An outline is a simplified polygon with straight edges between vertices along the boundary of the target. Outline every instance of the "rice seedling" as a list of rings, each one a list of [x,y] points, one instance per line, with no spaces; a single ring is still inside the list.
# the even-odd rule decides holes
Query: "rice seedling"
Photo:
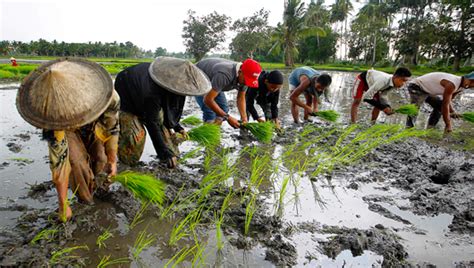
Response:
[[[179,122],[183,123],[182,124],[194,126],[198,125],[202,123],[203,123],[202,120],[197,117],[193,115],[191,116],[189,116]]]
[[[474,123],[474,112],[466,112],[462,114],[462,119],[465,121],[472,123]]]
[[[206,147],[212,147],[216,146],[220,144],[221,136],[221,131],[220,126],[213,124],[205,124],[198,127],[191,129],[188,133],[190,140],[197,142],[202,145]]]
[[[89,250],[89,248],[85,245],[81,246],[77,246],[69,247],[59,250],[53,252],[49,261],[49,264],[52,266],[64,264],[66,264],[66,262],[71,260],[74,259],[80,258],[80,256],[73,255],[69,255],[73,252],[80,249],[85,250]]]
[[[252,220],[253,216],[257,209],[256,202],[256,196],[257,195],[253,194],[250,199],[246,207],[245,214],[244,235],[248,235],[250,227],[250,224]]]
[[[403,105],[399,107],[399,108],[395,110],[395,114],[396,113],[404,114],[410,116],[415,116],[417,115],[419,110],[417,106],[414,104],[406,104],[408,105]]]
[[[150,203],[151,202],[143,202],[139,210],[134,216],[131,223],[128,226],[128,227],[130,230],[132,229],[142,222],[143,222],[143,216]]]
[[[105,241],[110,238],[114,236],[113,235],[110,231],[109,233],[109,229],[106,229],[101,235],[97,237],[96,241],[96,245],[100,248],[99,249],[103,247],[106,248],[106,246]]]
[[[59,230],[57,229],[45,229],[36,234],[35,236],[30,242],[30,244],[35,245],[38,241],[43,240],[45,240],[49,242],[51,241]]]
[[[225,198],[219,212],[214,214],[216,230],[216,245],[218,250],[222,250],[224,245],[222,241],[223,234],[222,233],[222,224],[224,219],[224,215],[225,209],[226,211],[229,206],[230,200],[233,196],[234,194],[232,190],[231,190]]]
[[[150,246],[155,240],[155,235],[151,234],[147,234],[145,229],[139,233],[134,243],[134,245],[132,251],[132,255],[135,260],[137,260],[142,251]]]
[[[162,205],[165,197],[165,184],[151,175],[130,171],[124,171],[113,177],[112,179],[119,182],[127,189],[132,192],[134,196],[144,202],[148,201],[158,206]]]
[[[130,261],[130,259],[125,257],[124,258],[112,259],[111,261],[110,257],[112,256],[108,255],[107,255],[102,257],[98,265],[97,264],[97,268],[104,268],[109,266],[122,264],[129,263]]]
[[[170,236],[168,243],[171,246],[175,246],[179,240],[190,235],[190,231],[194,230],[197,225],[200,222],[203,210],[204,210],[205,205],[201,205],[199,208],[195,209],[188,214],[185,218],[176,224],[175,225],[172,230]]]
[[[204,246],[199,243],[199,241],[195,240],[196,246],[197,246],[195,250],[194,256],[192,262],[192,267],[205,267],[207,256],[204,255],[205,245]]]
[[[290,176],[285,176],[282,182],[282,184],[279,193],[279,200],[278,204],[279,210],[282,210],[284,206],[284,198],[286,194],[287,188],[288,183],[290,179]]]
[[[192,158],[197,157],[202,148],[198,146],[198,147],[186,153],[181,157],[180,156],[179,162],[182,163],[186,162],[188,159]]]
[[[35,161],[27,158],[17,157],[12,157],[14,158],[9,158],[9,160],[22,163],[29,164],[33,163]]]
[[[173,263],[172,268],[176,267],[179,264],[183,262],[186,258],[188,256],[194,251],[197,249],[198,245],[199,244],[196,244],[192,247],[188,246],[183,248],[176,253],[165,265],[164,268],[170,267],[168,266]]]
[[[242,127],[250,131],[257,139],[258,140],[265,143],[270,143],[272,139],[274,131],[274,125],[272,122],[268,121],[267,122],[257,123],[247,123],[242,125]]]
[[[325,110],[323,111],[319,111],[314,113],[314,115],[319,117],[325,120],[331,122],[336,122],[340,115],[336,111],[332,110]]]

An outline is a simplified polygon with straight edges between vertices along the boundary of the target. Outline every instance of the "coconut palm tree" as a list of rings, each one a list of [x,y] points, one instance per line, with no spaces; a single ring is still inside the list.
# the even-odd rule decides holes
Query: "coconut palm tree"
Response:
[[[341,22],[340,33],[341,40],[340,41],[341,47],[344,47],[344,49],[342,57],[346,59],[347,53],[346,45],[347,27],[347,23],[348,17],[353,9],[353,6],[350,0],[336,0],[334,4],[332,5],[331,6],[331,16],[330,18],[331,22],[336,23]]]
[[[324,36],[325,34],[324,30],[319,27],[312,27],[307,25],[305,16],[306,12],[305,4],[300,0],[285,0],[285,7],[283,17],[283,23],[277,25],[272,34],[272,40],[274,43],[270,51],[279,54],[283,49],[285,65],[288,66],[294,66],[294,61],[298,54],[297,44],[300,39],[305,37],[317,35]]]

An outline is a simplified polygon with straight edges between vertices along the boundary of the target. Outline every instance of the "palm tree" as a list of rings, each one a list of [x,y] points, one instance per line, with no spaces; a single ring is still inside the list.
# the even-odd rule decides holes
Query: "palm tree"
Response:
[[[305,37],[317,35],[324,36],[325,34],[324,30],[319,27],[311,27],[307,25],[305,16],[306,10],[304,3],[300,0],[285,0],[285,7],[283,17],[283,24],[278,24],[272,35],[272,40],[275,43],[269,51],[279,53],[283,48],[285,65],[288,66],[294,66],[294,61],[298,54],[297,44],[300,39]]]
[[[353,9],[353,6],[350,0],[336,0],[336,2],[332,5],[331,6],[331,16],[330,18],[332,23],[343,22],[340,29],[341,33],[341,35],[340,33],[341,38],[340,42],[344,49],[342,58],[345,59],[347,56],[347,47],[346,43],[347,27],[347,20],[350,13]]]

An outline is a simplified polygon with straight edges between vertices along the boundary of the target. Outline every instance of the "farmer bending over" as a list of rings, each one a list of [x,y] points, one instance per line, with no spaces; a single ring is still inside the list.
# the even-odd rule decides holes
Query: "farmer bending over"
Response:
[[[205,94],[210,90],[211,86],[206,76],[196,67],[188,61],[169,57],[158,57],[153,63],[143,63],[127,68],[118,74],[115,81],[115,87],[121,98],[119,153],[120,162],[130,165],[135,165],[139,161],[144,149],[146,137],[145,127],[149,134],[158,157],[169,168],[174,168],[177,164],[178,148],[172,139],[173,131],[178,132],[187,137],[185,130],[179,123],[182,114],[186,96],[193,96]]]
[[[279,129],[280,127],[280,122],[278,118],[278,106],[280,93],[280,89],[283,84],[283,74],[277,70],[269,72],[262,71],[258,79],[258,88],[254,87],[249,87],[246,94],[246,99],[247,113],[251,115],[253,119],[258,121],[263,122],[267,120],[272,120],[274,123],[276,128]],[[263,110],[263,116],[259,116],[259,114],[254,106],[255,100]]]
[[[411,72],[407,68],[401,67],[396,70],[394,74],[390,75],[386,73],[372,69],[361,73],[357,77],[353,87],[353,96],[354,100],[351,109],[351,122],[356,124],[357,118],[357,111],[362,99],[367,99],[367,102],[374,106],[372,113],[371,121],[375,122],[379,115],[381,109],[385,114],[389,115],[394,114],[388,103],[387,94],[394,88],[400,88],[404,86],[406,82],[411,76]]]
[[[17,107],[21,116],[32,125],[43,129],[43,137],[48,141],[50,164],[52,179],[57,189],[59,205],[59,217],[61,221],[66,221],[72,217],[72,211],[67,200],[68,184],[81,201],[88,203],[93,203],[93,193],[97,186],[95,176],[101,173],[106,173],[110,176],[116,175],[117,144],[119,129],[119,97],[113,89],[112,80],[108,72],[96,63],[78,59],[58,59],[44,64],[27,76],[19,89],[17,99]]]
[[[211,91],[205,95],[196,97],[197,102],[203,112],[203,121],[208,123],[213,122],[219,124],[226,120],[233,128],[239,128],[240,124],[238,120],[228,114],[229,109],[224,92],[234,89],[238,89],[237,100],[237,106],[241,117],[241,121],[244,125],[247,121],[246,104],[246,98],[245,98],[247,87],[259,87],[258,78],[262,70],[259,63],[251,59],[247,59],[241,63],[219,58],[210,58],[199,61],[196,65],[199,68],[208,76],[212,86]]]
[[[295,123],[299,123],[299,115],[298,106],[304,108],[304,120],[308,120],[308,116],[313,114],[318,111],[318,106],[321,96],[329,87],[332,81],[331,76],[325,73],[321,73],[307,66],[294,69],[289,76],[288,80],[289,82],[289,88],[291,93],[290,97],[291,105],[291,112]],[[299,97],[303,92],[306,102],[305,103],[300,100]]]
[[[429,104],[433,109],[428,120],[428,128],[434,128],[442,115],[445,123],[445,133],[451,132],[452,130],[451,118],[458,118],[462,117],[452,108],[452,99],[465,89],[474,87],[474,72],[464,76],[457,76],[452,74],[440,72],[433,72],[413,79],[408,85],[408,89],[411,103],[415,104],[420,108],[424,101]],[[414,127],[416,119],[416,116],[408,116],[406,124],[407,127]]]

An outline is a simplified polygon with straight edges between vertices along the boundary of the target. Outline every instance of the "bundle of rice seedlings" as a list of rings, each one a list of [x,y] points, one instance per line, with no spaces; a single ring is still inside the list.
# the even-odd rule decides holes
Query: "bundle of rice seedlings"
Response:
[[[338,119],[340,115],[336,111],[332,110],[325,110],[323,111],[319,111],[314,113],[314,115],[319,117],[327,121],[334,122]]]
[[[197,117],[193,115],[191,116],[189,116],[182,120],[180,122],[186,125],[190,125],[195,126],[200,124],[203,123],[202,120]]]
[[[270,143],[272,139],[274,131],[274,125],[272,122],[266,121],[268,122],[256,123],[247,123],[242,125],[242,127],[250,131],[257,139],[258,140],[265,143]]]
[[[399,108],[394,111],[397,113],[404,114],[410,116],[416,116],[418,113],[418,107],[414,104],[406,104],[408,105],[403,105],[399,107]]]
[[[474,123],[474,112],[466,112],[462,114],[462,119],[469,122]]]
[[[145,202],[152,202],[153,204],[160,205],[163,203],[165,195],[165,184],[151,175],[130,171],[125,171],[113,177],[113,180],[119,182],[124,187],[133,193],[135,197]]]
[[[221,131],[220,126],[213,124],[204,124],[204,125],[191,129],[188,133],[190,140],[195,141],[204,146],[209,147],[215,146],[219,144],[220,144],[221,135]]]

